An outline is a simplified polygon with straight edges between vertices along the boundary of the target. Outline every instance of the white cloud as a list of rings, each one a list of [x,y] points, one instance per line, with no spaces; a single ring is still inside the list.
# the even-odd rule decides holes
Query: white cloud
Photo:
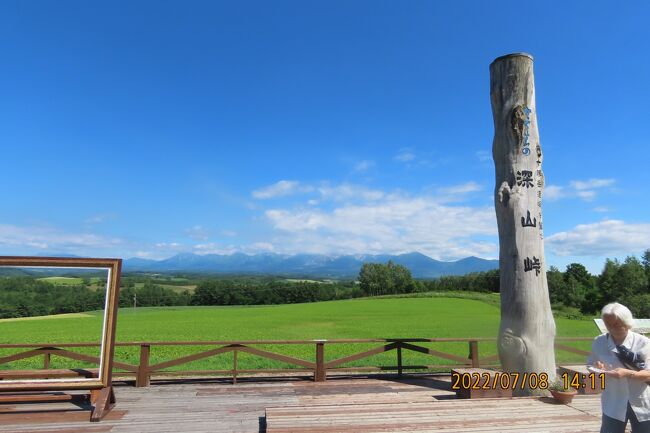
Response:
[[[51,252],[51,254],[66,253],[89,257],[101,257],[110,256],[127,258],[134,257],[153,259],[163,259],[182,252],[192,251],[198,254],[216,253],[221,254],[231,254],[237,252],[253,253],[274,251],[274,244],[267,242],[256,242],[249,245],[219,245],[215,243],[199,243],[195,245],[172,241],[166,241],[153,243],[143,242],[137,242],[88,233],[70,233],[50,227],[22,227],[6,224],[0,224],[0,250],[6,254],[19,255],[30,255]],[[189,231],[196,234],[202,230],[202,226],[195,226]],[[236,232],[224,232],[235,237]]]
[[[616,181],[613,179],[597,179],[593,178],[586,181],[571,181],[570,185],[579,191],[590,190],[604,187],[613,185]]]
[[[557,200],[563,197],[564,195],[564,188],[560,186],[553,185],[549,185],[544,187],[544,197],[549,200],[554,201],[552,200]]]
[[[216,243],[207,243],[203,244],[197,244],[192,247],[197,251],[199,251],[205,254],[210,253],[211,253],[219,248],[219,245]]]
[[[167,249],[177,249],[182,246],[182,245],[176,242],[160,242],[155,244],[156,248]]]
[[[592,190],[579,190],[575,192],[577,196],[585,201],[590,201],[594,199],[596,195],[596,192]]]
[[[363,186],[346,183],[335,185],[331,185],[327,182],[321,182],[319,186],[310,185],[294,181],[280,181],[270,186],[253,192],[253,196],[260,199],[265,199],[301,193],[316,193],[320,196],[318,200],[312,197],[306,202],[311,205],[316,205],[323,201],[369,200],[378,200],[384,197],[384,192],[380,190],[370,189]]]
[[[86,225],[90,226],[94,225],[101,224],[117,219],[117,214],[110,212],[100,214],[92,215],[87,218],[83,221]]]
[[[606,207],[601,206],[591,209],[595,212],[603,213],[608,212],[610,212],[610,209]]]
[[[87,255],[87,251],[92,250],[98,250],[105,251],[116,246],[124,245],[124,241],[118,238],[112,238],[90,233],[71,233],[48,227],[23,227],[6,224],[0,224],[0,247],[8,250],[17,251],[49,250],[49,251],[66,253],[83,254]]]
[[[227,255],[235,253],[240,251],[240,248],[232,245],[220,245],[216,243],[205,243],[201,244],[197,244],[192,247],[194,253],[202,255],[209,254],[216,254]]]
[[[313,188],[307,185],[302,185],[301,183],[296,181],[280,180],[274,184],[261,188],[252,192],[253,197],[259,199],[268,199],[312,191]]]
[[[411,197],[398,194],[383,194],[382,199],[359,204],[346,204],[330,210],[309,208],[305,209],[270,209],[265,214],[278,234],[274,241],[274,245],[281,245],[284,253],[308,252],[332,254],[394,253],[412,251],[419,251],[432,257],[445,260],[461,258],[469,255],[496,256],[497,246],[494,241],[478,240],[473,238],[495,237],[497,233],[493,207],[448,206],[432,197]]]
[[[606,187],[610,187],[615,183],[615,179],[601,179],[593,178],[585,181],[576,180],[570,181],[568,186],[549,185],[544,188],[544,194],[545,198],[552,201],[564,198],[569,198],[576,197],[584,201],[591,201],[596,198],[598,191]]]
[[[435,157],[435,151],[419,152],[410,147],[406,147],[399,150],[399,152],[392,159],[402,164],[406,169],[432,167],[438,165],[443,165],[448,164],[450,160],[447,158]]]
[[[484,162],[492,161],[492,156],[491,152],[485,151],[477,151],[475,154],[479,161]]]
[[[407,149],[405,149],[400,151],[394,158],[396,160],[402,162],[408,162],[413,161],[416,157],[416,155],[411,151]]]
[[[189,237],[197,241],[206,241],[210,236],[210,230],[206,229],[200,225],[196,225],[188,229],[184,230],[184,233]]]
[[[363,160],[354,165],[354,171],[359,172],[364,172],[366,171],[375,165],[375,162],[370,160]]]
[[[105,215],[97,215],[87,218],[84,222],[87,224],[97,224],[101,223],[105,221],[106,217]]]
[[[274,252],[275,248],[273,244],[269,242],[256,242],[248,245],[221,245],[217,243],[209,243],[197,244],[192,247],[194,253],[201,255],[212,254],[228,255],[236,253],[255,254],[265,252]]]
[[[223,236],[230,237],[235,237],[237,236],[237,232],[230,230],[223,230],[219,233]]]
[[[323,200],[331,200],[340,201],[352,199],[358,199],[370,201],[382,199],[385,195],[383,191],[369,189],[362,186],[347,184],[343,184],[336,186],[331,186],[324,184],[317,188]]]
[[[554,234],[546,238],[545,242],[549,249],[559,256],[611,256],[619,254],[638,254],[650,246],[650,224],[646,223],[630,224],[620,220],[607,220],[597,223],[576,225],[572,230]]]
[[[440,188],[439,192],[446,195],[455,195],[453,196],[467,194],[473,192],[482,191],[483,187],[475,182],[469,182],[465,183],[448,187]]]
[[[245,247],[244,250],[245,251],[252,253],[265,252],[274,252],[275,248],[273,244],[268,242],[257,242]]]

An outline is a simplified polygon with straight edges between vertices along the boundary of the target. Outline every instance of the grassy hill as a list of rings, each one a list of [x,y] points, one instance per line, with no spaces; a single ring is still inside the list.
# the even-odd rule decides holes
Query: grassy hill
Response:
[[[498,306],[476,300],[438,297],[362,299],[302,304],[238,307],[204,307],[124,308],[119,311],[117,341],[262,340],[405,338],[492,337],[497,335],[499,320]],[[0,343],[86,342],[100,340],[102,318],[99,312],[47,320],[46,325],[43,319],[0,321]],[[557,318],[558,336],[594,337],[597,329],[590,320],[573,320]],[[197,348],[177,347],[152,348],[152,363],[195,352]],[[377,345],[343,344],[326,346],[326,358],[331,359]],[[187,364],[186,369],[228,368],[232,354]],[[279,367],[281,364],[241,354],[239,360],[240,368],[255,367]],[[314,345],[282,347],[282,353],[307,359],[314,359]],[[467,356],[467,343],[433,343],[427,345],[438,350]],[[137,348],[117,348],[116,359],[128,362],[137,362]],[[350,365],[367,365],[394,364],[395,353],[378,355],[373,362],[364,360]],[[409,352],[405,357],[405,363],[441,363],[441,360]],[[481,343],[481,356],[497,353],[493,344]],[[26,361],[14,363],[22,368],[36,368],[38,364],[29,366]],[[588,348],[589,344],[580,344],[579,347]],[[0,355],[13,352],[5,349]],[[276,346],[268,350],[279,351]]]

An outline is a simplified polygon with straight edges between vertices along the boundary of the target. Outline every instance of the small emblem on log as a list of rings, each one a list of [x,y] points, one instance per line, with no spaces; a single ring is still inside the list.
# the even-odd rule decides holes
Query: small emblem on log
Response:
[[[517,144],[521,149],[522,154],[526,155],[530,155],[530,144],[529,140],[530,132],[530,115],[532,111],[529,107],[517,106],[513,109],[511,121],[512,127],[516,140]],[[541,152],[538,145],[538,159],[541,154]]]

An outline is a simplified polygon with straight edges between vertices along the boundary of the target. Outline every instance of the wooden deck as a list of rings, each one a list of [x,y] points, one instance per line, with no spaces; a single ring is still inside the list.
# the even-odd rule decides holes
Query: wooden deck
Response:
[[[358,432],[422,431],[437,432],[598,432],[600,425],[600,401],[598,395],[580,395],[568,406],[555,404],[551,399],[519,398],[458,400],[450,389],[449,376],[412,376],[403,379],[391,378],[331,378],[326,382],[316,383],[311,381],[282,378],[278,380],[241,381],[235,385],[228,382],[198,382],[179,384],[155,384],[147,388],[120,386],[115,387],[117,405],[101,423],[90,423],[87,402],[12,403],[0,405],[0,433],[24,432],[74,433],[91,432],[175,432]]]

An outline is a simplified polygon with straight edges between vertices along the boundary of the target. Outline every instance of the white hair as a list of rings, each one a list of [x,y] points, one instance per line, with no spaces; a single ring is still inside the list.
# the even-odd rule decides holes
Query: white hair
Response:
[[[614,302],[607,305],[603,307],[601,314],[601,318],[606,315],[616,316],[628,329],[632,329],[635,324],[633,316],[630,310],[625,306],[619,303]]]

